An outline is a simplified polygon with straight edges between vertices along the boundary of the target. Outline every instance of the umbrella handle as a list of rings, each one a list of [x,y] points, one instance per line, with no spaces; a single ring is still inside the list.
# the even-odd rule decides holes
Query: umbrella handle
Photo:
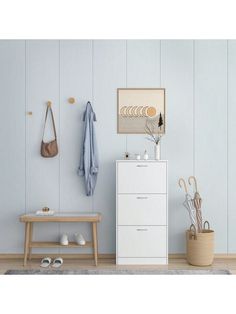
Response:
[[[195,176],[191,176],[188,178],[188,182],[191,186],[191,178],[194,182],[195,190],[195,192],[198,192],[197,181]]]
[[[182,187],[183,189],[181,182],[183,183],[184,189],[187,195],[188,192],[186,183],[184,179],[182,178],[180,178],[178,182],[181,189]]]
[[[206,223],[208,226],[208,230],[210,230],[210,225],[208,221],[205,221],[203,225],[203,229],[207,229],[205,227]]]
[[[191,224],[190,229],[190,236],[189,237],[191,241],[192,237],[194,237],[194,240],[197,240],[196,228],[194,224]]]

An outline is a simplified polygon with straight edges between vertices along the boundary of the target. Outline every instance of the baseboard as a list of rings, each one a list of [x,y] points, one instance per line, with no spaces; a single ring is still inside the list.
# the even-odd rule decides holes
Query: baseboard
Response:
[[[60,256],[64,259],[93,259],[93,254],[60,254]],[[1,254],[0,252],[0,260],[9,259],[23,259],[23,254],[13,254],[15,253]],[[229,259],[236,258],[236,254],[215,254],[214,258],[219,259]],[[182,253],[180,254],[169,254],[169,259],[184,259],[186,258],[186,254]],[[113,254],[98,254],[98,258],[103,259],[115,259],[117,255]],[[42,258],[43,255],[47,255],[48,253],[43,254],[43,253],[39,254],[32,254],[32,259],[38,259]],[[49,255],[52,257],[56,257],[59,255],[54,253]]]
[[[229,259],[236,258],[236,254],[222,254],[216,253],[214,256],[214,258],[219,259]],[[180,253],[182,254],[176,253],[178,254],[169,254],[169,259],[184,259],[186,258],[186,254],[184,253]]]
[[[215,254],[214,257],[220,259],[229,259],[236,258],[236,254]]]
[[[175,253],[177,254],[169,254],[168,257],[170,259],[182,259],[186,258],[186,254],[182,253],[181,254],[177,253],[179,254]]]

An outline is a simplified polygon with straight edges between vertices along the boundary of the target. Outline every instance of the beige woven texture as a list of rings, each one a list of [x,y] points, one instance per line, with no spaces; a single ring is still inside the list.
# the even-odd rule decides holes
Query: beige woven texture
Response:
[[[187,230],[186,233],[187,255],[187,260],[189,264],[196,266],[208,266],[212,264],[213,263],[214,255],[214,231],[212,230],[205,230],[204,229],[202,233],[197,233],[194,235],[191,230]]]

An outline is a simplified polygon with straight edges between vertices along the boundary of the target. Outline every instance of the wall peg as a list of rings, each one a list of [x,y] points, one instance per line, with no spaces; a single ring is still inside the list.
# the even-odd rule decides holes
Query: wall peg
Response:
[[[68,100],[68,101],[70,104],[74,104],[75,102],[75,98],[74,97],[70,97]]]
[[[47,104],[48,107],[51,107],[52,103],[51,101],[48,101]]]

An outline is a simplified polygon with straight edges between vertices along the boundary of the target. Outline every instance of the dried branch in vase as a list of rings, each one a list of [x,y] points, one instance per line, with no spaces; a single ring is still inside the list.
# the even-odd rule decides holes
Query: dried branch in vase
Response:
[[[147,133],[149,137],[146,137],[146,139],[158,145],[161,139],[162,135],[161,133],[154,133],[156,120],[152,120],[148,119],[146,121],[145,129],[146,135]],[[162,117],[160,115],[159,121],[157,123],[158,127],[158,131],[160,130],[162,125],[163,125]]]

